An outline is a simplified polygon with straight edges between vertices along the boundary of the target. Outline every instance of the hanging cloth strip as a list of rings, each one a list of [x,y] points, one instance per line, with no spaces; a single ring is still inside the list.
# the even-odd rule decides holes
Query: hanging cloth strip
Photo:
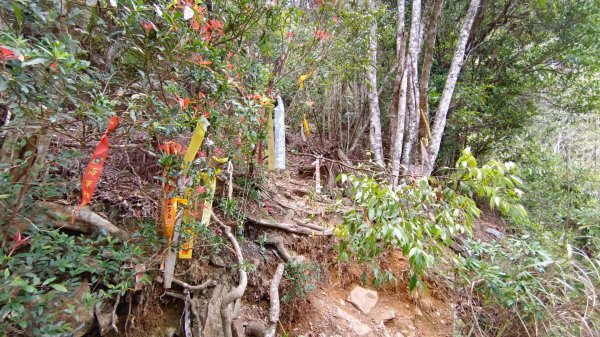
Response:
[[[187,171],[194,160],[203,142],[207,129],[210,124],[203,116],[199,123],[198,123],[192,136],[188,147],[184,157],[184,161],[182,167],[186,173]],[[193,251],[194,238],[196,234],[194,230],[189,226],[192,221],[193,223],[193,216],[191,216],[189,210],[186,209],[183,216],[183,240],[181,248],[178,255],[178,258],[183,259],[191,259]],[[185,193],[186,202],[192,198],[192,191],[189,187]],[[197,205],[191,205],[192,208],[197,208]],[[208,222],[210,219],[210,215],[209,213]],[[212,197],[210,202],[212,205]],[[207,222],[205,226],[209,226]]]
[[[166,168],[163,173],[164,179],[164,210],[163,214],[164,220],[164,232],[170,246],[171,239],[173,235],[177,210],[177,202],[188,202],[183,199],[169,197],[169,194],[174,190],[173,186],[167,176]],[[176,155],[182,152],[182,148],[181,144],[170,141],[163,144],[160,148],[168,155]]]
[[[102,172],[104,164],[106,160],[109,149],[109,140],[108,135],[118,127],[121,118],[111,116],[106,130],[95,149],[84,174],[82,180],[81,188],[82,192],[82,197],[80,205],[73,210],[71,222],[74,223],[76,218],[77,213],[79,210],[90,202]]]

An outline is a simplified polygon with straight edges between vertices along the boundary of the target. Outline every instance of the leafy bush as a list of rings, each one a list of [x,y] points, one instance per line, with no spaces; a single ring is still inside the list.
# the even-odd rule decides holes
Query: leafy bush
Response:
[[[283,301],[291,305],[299,300],[305,300],[307,293],[315,289],[316,289],[317,283],[320,277],[320,266],[316,263],[300,263],[294,261],[286,263],[283,276],[286,281],[285,287],[281,297]]]
[[[55,230],[41,230],[31,233],[24,244],[22,239],[13,241],[12,247],[18,246],[14,249],[0,249],[0,315],[2,319],[0,329],[12,335],[22,334],[40,336],[67,332],[74,328],[57,318],[61,312],[52,306],[53,302],[66,296],[71,298],[85,279],[95,291],[86,294],[81,305],[91,306],[98,301],[115,297],[133,289],[135,284],[135,265],[143,263],[142,257],[148,247],[142,242],[136,244],[107,237],[92,239],[73,237]],[[71,315],[74,308],[64,308],[64,313]],[[140,282],[150,282],[145,275]]]
[[[510,332],[514,335],[534,335],[565,336],[573,335],[580,336],[597,329],[600,323],[600,314],[594,302],[598,295],[596,291],[600,285],[599,261],[590,259],[582,252],[569,246],[566,250],[559,250],[553,240],[539,235],[526,235],[521,237],[511,238],[502,243],[485,243],[477,241],[468,241],[466,247],[471,256],[466,257],[457,256],[455,260],[457,280],[453,280],[453,287],[463,294],[467,294],[468,300],[463,302],[462,312],[468,319],[470,325],[466,330],[477,331],[481,334],[499,336]]]
[[[495,162],[479,167],[475,159],[467,148],[457,163],[455,171],[449,176],[441,178],[423,177],[407,180],[404,185],[394,188],[386,182],[380,183],[369,177],[342,174],[337,179],[344,183],[348,182],[355,203],[354,208],[345,215],[343,224],[337,228],[337,234],[341,241],[339,247],[340,260],[348,260],[353,253],[361,263],[369,263],[375,274],[390,279],[388,272],[379,270],[378,259],[385,250],[400,249],[404,255],[408,256],[412,274],[409,285],[411,289],[423,285],[421,278],[427,267],[433,266],[436,256],[442,252],[442,247],[450,245],[454,235],[471,232],[474,218],[479,216],[480,212],[473,198],[489,198],[491,209],[498,209],[507,216],[520,217],[525,216],[525,209],[519,204],[520,194],[520,179],[514,175],[515,165],[511,163],[502,164]],[[380,277],[375,277],[375,282],[380,283]]]

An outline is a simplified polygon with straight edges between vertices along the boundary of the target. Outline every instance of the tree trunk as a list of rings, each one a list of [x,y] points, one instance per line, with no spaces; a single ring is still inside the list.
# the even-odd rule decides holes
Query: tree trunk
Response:
[[[429,119],[430,114],[428,102],[428,92],[429,82],[433,60],[433,53],[435,45],[438,19],[441,13],[443,0],[435,0],[429,21],[426,38],[425,39],[425,46],[423,58],[423,66],[419,85],[420,89],[420,108],[426,118]],[[422,127],[420,130],[420,136],[422,137],[426,136],[426,133],[421,132]],[[422,125],[426,122],[424,119]]]
[[[381,128],[379,102],[377,80],[377,21],[375,16],[373,13],[370,24],[369,41],[369,64],[367,68],[367,79],[369,83],[369,91],[368,98],[369,102],[370,124],[370,138],[371,148],[373,152],[375,161],[379,165],[384,166],[383,156]],[[376,8],[375,0],[369,0],[368,4],[370,11],[374,12]]]
[[[412,161],[412,151],[418,135],[418,123],[420,115],[418,108],[418,91],[416,90],[418,82],[418,59],[421,36],[421,9],[422,5],[420,0],[414,0],[412,6],[412,13],[410,33],[407,63],[407,71],[409,102],[408,106],[407,131],[407,135],[404,148],[402,152],[402,164],[406,165],[410,165]]]
[[[453,58],[451,66],[440,101],[432,129],[432,138],[428,150],[430,158],[431,167],[427,168],[426,173],[430,174],[433,170],[433,166],[438,155],[444,130],[446,123],[447,115],[457,80],[464,62],[466,46],[473,22],[475,16],[481,0],[471,0],[471,2],[461,29],[457,46]]]
[[[402,87],[402,81],[404,76],[405,70],[406,39],[405,18],[405,1],[398,1],[397,30],[396,42],[397,60],[398,64],[397,69],[395,84],[393,92],[391,111],[390,132],[390,143],[391,151],[390,155],[393,168],[395,159],[398,154],[398,161],[401,154],[401,145],[399,150],[396,150],[396,140],[398,136],[398,121],[401,121],[402,128],[399,135],[403,136],[404,128],[404,112],[401,119],[399,115]],[[404,86],[404,95],[406,95],[406,86]]]
[[[406,117],[407,93],[407,74],[405,73],[402,77],[401,81],[399,97],[398,107],[398,114],[396,122],[396,136],[392,145],[393,149],[392,160],[392,173],[394,187],[397,184],[399,172],[400,172],[400,161],[402,153],[402,149],[404,138],[405,123]]]

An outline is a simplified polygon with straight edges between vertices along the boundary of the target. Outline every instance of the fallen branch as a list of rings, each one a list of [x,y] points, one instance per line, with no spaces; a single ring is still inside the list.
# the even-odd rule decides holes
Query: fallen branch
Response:
[[[246,220],[251,223],[257,225],[272,228],[286,231],[292,233],[304,235],[315,236],[328,236],[333,234],[333,230],[329,228],[325,229],[321,231],[314,230],[293,224],[283,223],[277,223],[264,219],[257,218],[247,212],[245,215]]]
[[[264,336],[267,337],[275,337],[276,327],[279,320],[280,309],[279,290],[279,286],[284,270],[284,263],[279,263],[270,285],[270,306],[269,323],[266,329]]]

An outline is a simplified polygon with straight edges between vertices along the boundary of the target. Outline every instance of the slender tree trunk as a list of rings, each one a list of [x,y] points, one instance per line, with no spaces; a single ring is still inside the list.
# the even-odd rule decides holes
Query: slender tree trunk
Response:
[[[369,44],[369,64],[367,70],[367,79],[369,83],[369,92],[368,96],[369,100],[370,124],[370,138],[371,148],[373,152],[375,161],[377,164],[383,166],[384,164],[382,146],[382,141],[380,115],[377,79],[377,21],[374,14],[370,21]],[[374,12],[376,8],[375,0],[368,0],[369,10]]]
[[[404,138],[405,123],[406,117],[407,93],[407,79],[408,77],[406,73],[404,73],[401,79],[399,98],[398,107],[398,113],[396,129],[396,137],[392,146],[393,147],[392,162],[392,171],[393,183],[395,187],[398,181],[398,177],[400,170],[400,161],[402,153],[402,149]]]
[[[408,57],[406,61],[408,70],[407,73],[409,99],[407,122],[407,134],[405,140],[404,148],[402,152],[402,164],[406,165],[410,165],[412,160],[412,150],[416,142],[418,134],[418,123],[420,115],[418,108],[418,91],[416,89],[418,82],[418,59],[421,37],[421,9],[422,5],[420,0],[414,0],[412,4],[412,13],[408,53]]]
[[[395,84],[393,92],[391,111],[390,132],[390,151],[390,156],[392,163],[392,167],[394,167],[394,160],[401,155],[401,145],[399,150],[395,150],[396,141],[398,134],[399,108],[403,76],[405,71],[406,38],[405,19],[405,1],[398,1],[397,29],[396,44],[397,60],[398,64],[397,68]],[[400,132],[403,137],[404,116],[403,112],[401,120],[402,127]],[[406,94],[406,90],[404,90],[404,95]]]
[[[428,150],[430,158],[431,167],[427,168],[425,173],[430,174],[433,170],[433,166],[438,155],[444,130],[446,125],[447,115],[453,94],[462,66],[464,62],[466,46],[473,22],[475,16],[481,0],[471,0],[469,7],[460,32],[458,42],[450,69],[437,111],[432,129],[432,138]]]
[[[433,53],[436,41],[437,25],[443,4],[443,0],[435,0],[430,17],[425,40],[425,46],[423,58],[421,77],[419,85],[420,87],[420,108],[423,112],[424,115],[428,120],[430,115],[428,101],[428,92],[429,82],[433,60]],[[427,135],[424,134],[420,135],[422,137]]]

